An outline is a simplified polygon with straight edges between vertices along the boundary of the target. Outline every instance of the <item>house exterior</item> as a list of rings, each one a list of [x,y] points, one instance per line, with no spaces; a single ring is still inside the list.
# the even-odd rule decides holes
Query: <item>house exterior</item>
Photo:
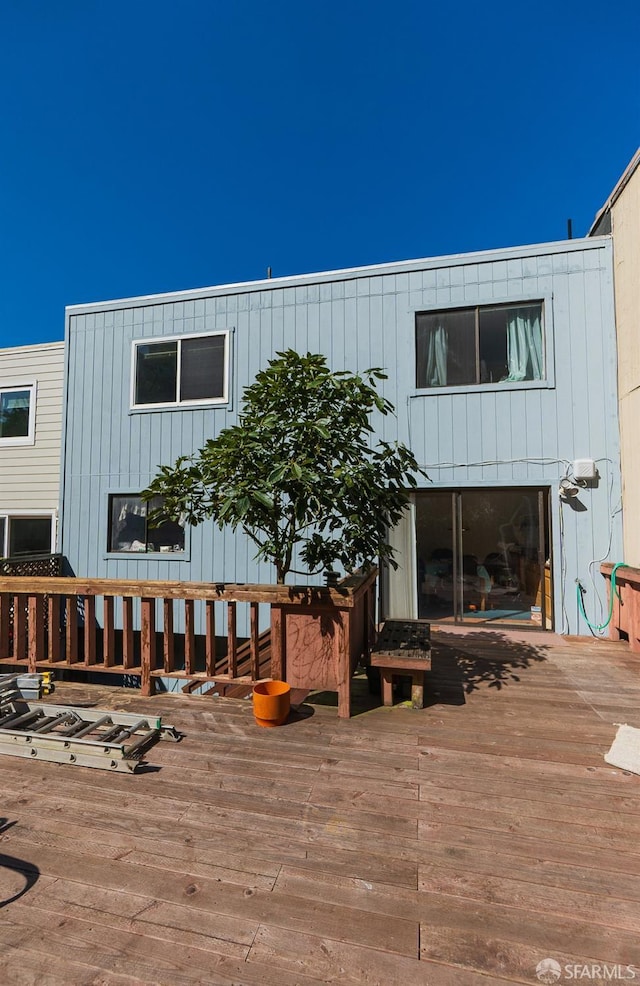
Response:
[[[59,495],[63,396],[64,342],[24,346],[0,350],[0,557],[11,557],[54,552],[56,543],[57,521]]]
[[[624,515],[624,560],[629,566],[640,567],[640,447],[638,441],[638,423],[640,419],[640,333],[638,327],[640,308],[640,149],[638,149],[594,221],[589,235],[595,237],[612,235],[613,244],[613,261],[618,357],[618,388]],[[622,560],[621,555],[613,560]]]
[[[407,443],[427,472],[402,523],[390,535],[401,563],[397,572],[384,572],[381,616],[422,617],[461,624],[555,628],[558,632],[586,632],[577,607],[575,579],[587,579],[593,561],[621,550],[620,479],[611,241],[603,237],[327,272],[69,307],[66,313],[67,370],[61,492],[62,529],[61,548],[75,574],[83,577],[244,582],[274,582],[271,567],[254,561],[254,546],[243,536],[206,524],[185,532],[178,524],[152,531],[139,495],[161,466],[195,450],[237,420],[243,389],[279,350],[323,352],[334,371],[383,367],[389,377],[380,387],[397,414],[373,421],[377,438]]]

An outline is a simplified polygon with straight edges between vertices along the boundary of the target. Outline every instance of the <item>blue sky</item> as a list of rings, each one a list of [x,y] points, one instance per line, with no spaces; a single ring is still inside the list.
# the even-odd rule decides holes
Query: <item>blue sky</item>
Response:
[[[540,0],[535,4],[479,2],[288,0],[170,0],[0,0],[0,173],[1,347],[63,338],[65,305],[260,278],[270,265],[275,276],[565,238],[569,216],[576,235],[583,235],[640,142],[640,5],[637,0]]]

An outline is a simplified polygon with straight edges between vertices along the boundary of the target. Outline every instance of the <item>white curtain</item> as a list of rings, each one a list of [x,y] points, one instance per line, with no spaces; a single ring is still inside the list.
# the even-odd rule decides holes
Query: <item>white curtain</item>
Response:
[[[138,497],[120,498],[120,511],[118,517],[119,523],[124,523],[130,515],[144,517],[147,515],[147,504]]]
[[[445,386],[447,382],[447,368],[448,334],[444,326],[439,325],[430,329],[427,346],[426,377],[426,386]]]
[[[521,308],[509,318],[507,325],[507,351],[508,375],[504,378],[504,382],[513,382],[542,379],[543,369],[542,338],[542,330],[539,308]]]
[[[111,550],[127,550],[144,551],[146,546],[146,527],[147,503],[138,496],[119,496],[114,498],[112,507]]]
[[[415,531],[414,508],[412,503],[405,511],[398,525],[389,532],[389,543],[394,549],[394,557],[399,566],[395,571],[392,567],[385,568],[383,580],[383,603],[385,619],[417,619],[417,596],[415,554]]]

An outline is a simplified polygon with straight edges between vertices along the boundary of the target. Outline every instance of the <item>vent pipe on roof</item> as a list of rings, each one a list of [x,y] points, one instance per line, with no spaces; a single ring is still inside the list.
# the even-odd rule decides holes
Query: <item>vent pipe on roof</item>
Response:
[[[567,221],[567,237],[568,239],[572,239],[572,220],[570,217]]]

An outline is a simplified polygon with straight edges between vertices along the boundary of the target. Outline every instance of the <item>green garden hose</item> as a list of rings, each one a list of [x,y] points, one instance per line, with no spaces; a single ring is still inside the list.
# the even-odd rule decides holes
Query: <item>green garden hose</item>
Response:
[[[593,630],[600,631],[606,629],[610,622],[613,614],[614,596],[617,595],[619,600],[621,599],[616,583],[616,570],[622,567],[627,567],[625,563],[615,563],[612,569],[611,576],[611,586],[608,617],[605,623],[601,625],[592,624],[587,618],[584,606],[583,595],[585,590],[579,579],[576,579],[576,586],[580,610],[584,619],[589,627]]]

